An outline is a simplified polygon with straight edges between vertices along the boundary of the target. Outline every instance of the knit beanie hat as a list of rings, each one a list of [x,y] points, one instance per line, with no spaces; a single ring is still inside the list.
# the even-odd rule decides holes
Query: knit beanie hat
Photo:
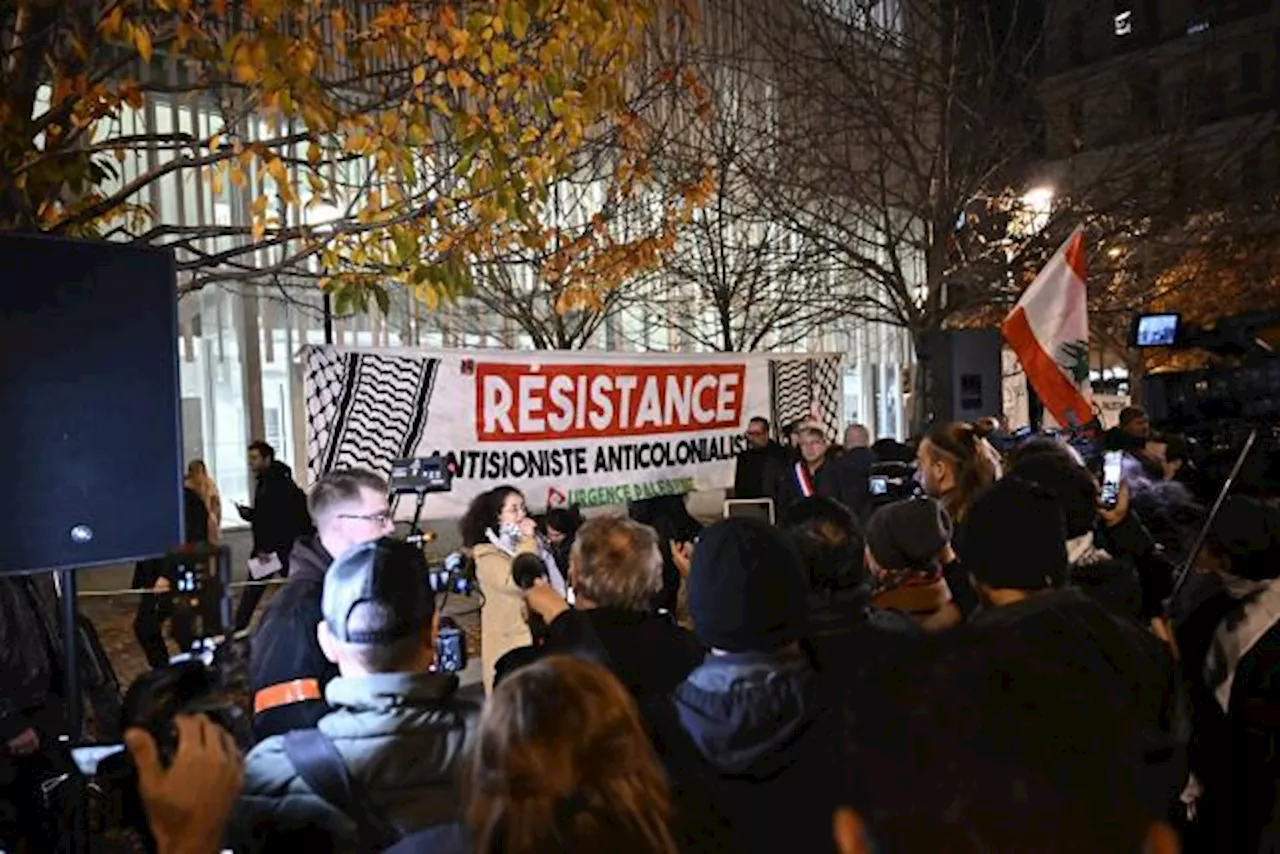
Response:
[[[978,581],[994,589],[1037,590],[1060,586],[1067,577],[1068,565],[1064,516],[1059,502],[1051,492],[1017,477],[1006,477],[981,492],[970,509],[958,551],[964,567]]]
[[[925,497],[918,497],[892,503],[877,510],[870,518],[866,533],[867,544],[877,565],[885,570],[928,569],[930,564],[950,541],[952,533],[951,518],[936,500]]]
[[[790,541],[780,532],[761,520],[739,517],[723,520],[704,530],[695,548],[688,580],[689,608],[698,636],[706,645],[731,652],[754,651],[767,652],[808,636],[808,585],[801,558]]]

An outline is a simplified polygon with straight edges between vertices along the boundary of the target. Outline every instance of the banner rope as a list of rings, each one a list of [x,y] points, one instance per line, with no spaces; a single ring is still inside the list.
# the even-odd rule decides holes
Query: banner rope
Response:
[[[173,594],[173,590],[158,591],[151,588],[125,588],[112,590],[77,591],[77,598],[100,598],[135,595],[133,596],[156,595],[167,596]],[[264,581],[256,581],[234,582],[228,586],[233,590],[251,587],[279,586],[287,583],[287,579],[269,579]]]

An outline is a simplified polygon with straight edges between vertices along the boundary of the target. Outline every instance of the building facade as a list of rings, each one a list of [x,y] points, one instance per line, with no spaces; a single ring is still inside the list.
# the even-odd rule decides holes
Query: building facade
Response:
[[[254,488],[246,464],[246,445],[259,438],[276,447],[278,458],[291,466],[300,481],[305,477],[306,426],[299,352],[302,346],[329,343],[341,347],[501,348],[530,349],[534,339],[516,323],[467,297],[432,311],[405,292],[393,292],[389,311],[327,318],[323,298],[312,285],[282,277],[270,285],[245,286],[231,279],[193,289],[180,279],[179,315],[183,434],[186,459],[203,459],[220,486],[225,505],[224,520],[235,524],[232,501],[247,502]],[[911,346],[903,331],[887,325],[840,320],[817,325],[786,348],[845,354],[845,420],[865,422],[876,436],[904,436],[904,379],[910,363]],[[177,169],[148,184],[146,200],[159,223],[186,226],[247,225],[265,176],[249,174],[245,184],[215,187],[193,169]],[[640,300],[613,310],[582,344],[590,348],[637,351],[694,351],[706,348]],[[126,109],[112,133],[177,132],[203,139],[222,130],[218,114],[185,95],[148,99],[140,109]],[[165,163],[173,154],[154,149],[129,151],[120,162],[119,186]],[[214,253],[228,237],[210,236],[205,249]],[[299,182],[302,206],[307,203],[305,182]],[[663,287],[660,270],[653,286]]]

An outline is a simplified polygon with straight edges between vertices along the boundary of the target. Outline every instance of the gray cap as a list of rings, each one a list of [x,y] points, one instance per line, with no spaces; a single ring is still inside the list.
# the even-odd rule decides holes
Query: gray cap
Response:
[[[430,592],[426,562],[420,549],[393,538],[384,538],[356,546],[337,558],[325,574],[322,598],[322,614],[334,639],[345,643],[383,645],[405,638],[429,625],[434,612],[434,599]],[[357,606],[368,603],[371,607],[357,611]]]

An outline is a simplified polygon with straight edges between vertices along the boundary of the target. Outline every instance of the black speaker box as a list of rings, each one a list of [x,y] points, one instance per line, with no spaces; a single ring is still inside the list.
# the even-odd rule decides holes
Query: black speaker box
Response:
[[[927,342],[926,349],[929,356],[929,369],[933,384],[930,396],[933,422],[962,421],[972,422],[986,416],[1000,416],[1003,410],[1002,367],[1002,339],[999,331],[992,329],[948,330],[935,335]]]
[[[31,236],[0,235],[0,444],[0,575],[128,562],[162,555],[182,540],[182,456],[174,257],[170,251],[104,242],[78,242]]]

